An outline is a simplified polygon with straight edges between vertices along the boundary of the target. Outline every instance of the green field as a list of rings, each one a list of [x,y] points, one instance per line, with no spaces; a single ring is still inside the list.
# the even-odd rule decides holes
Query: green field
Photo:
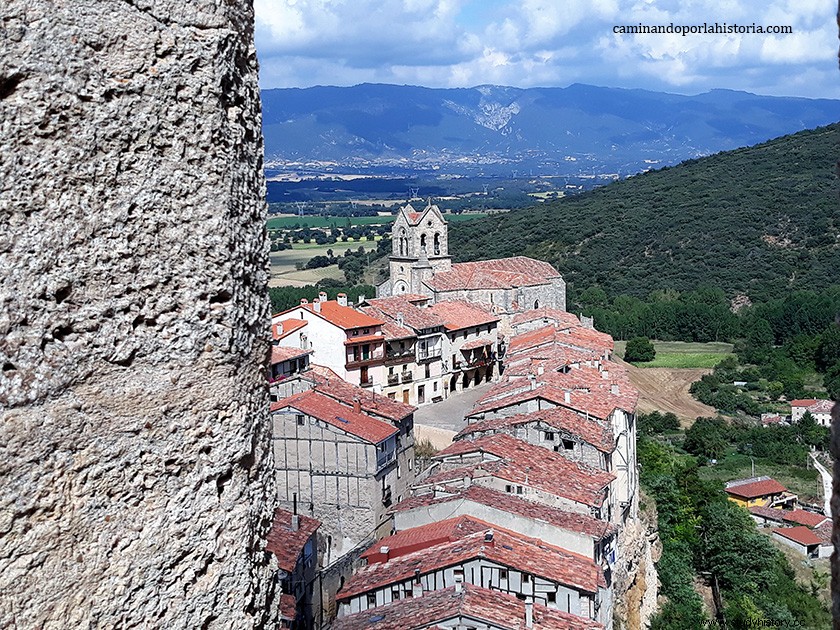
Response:
[[[295,225],[313,228],[322,228],[334,225],[340,228],[346,226],[348,217],[340,216],[328,216],[308,215],[306,216],[282,216],[269,218],[266,225],[270,229],[288,229]],[[391,224],[395,220],[395,216],[365,216],[361,217],[349,217],[352,226]],[[449,222],[460,222],[487,217],[485,213],[444,214],[445,219]]]
[[[810,503],[821,502],[821,483],[817,471],[813,468],[805,468],[806,462],[802,461],[802,467],[797,467],[775,463],[758,457],[753,457],[756,476],[767,475],[777,480],[791,492],[798,495],[801,501]],[[752,476],[752,465],[748,455],[731,452],[714,466],[701,466],[697,471],[701,479],[711,480],[715,479],[724,482],[736,479],[748,478]]]
[[[732,354],[733,345],[721,342],[696,343],[684,342],[668,342],[652,340],[656,351],[656,356],[653,361],[645,363],[639,363],[637,367],[650,368],[713,368],[717,363]],[[617,355],[623,358],[626,341],[617,341],[615,350]]]

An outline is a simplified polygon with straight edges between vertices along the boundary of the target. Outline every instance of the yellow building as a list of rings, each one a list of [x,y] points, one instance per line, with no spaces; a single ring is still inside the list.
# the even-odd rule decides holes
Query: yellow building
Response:
[[[767,476],[752,478],[727,482],[726,489],[729,500],[745,508],[756,507],[766,507],[784,509],[793,509],[796,505],[798,496],[792,494],[779,482]]]

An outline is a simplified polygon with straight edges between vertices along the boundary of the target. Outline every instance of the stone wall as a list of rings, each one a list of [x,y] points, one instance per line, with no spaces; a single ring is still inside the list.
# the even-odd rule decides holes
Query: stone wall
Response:
[[[267,416],[268,396],[259,366],[266,360],[268,323],[267,272],[259,101],[251,3],[226,0],[5,0],[0,23],[0,424],[0,627],[39,628],[97,627],[249,628],[273,625],[272,565],[262,548],[274,501]]]

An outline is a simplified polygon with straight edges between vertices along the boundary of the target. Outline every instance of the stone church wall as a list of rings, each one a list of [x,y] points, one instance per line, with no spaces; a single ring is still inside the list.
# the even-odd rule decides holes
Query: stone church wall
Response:
[[[269,450],[268,395],[261,369],[268,349],[267,252],[259,104],[252,7],[246,1],[5,0],[0,28],[0,488],[0,628],[272,628],[273,568],[263,549],[275,497]]]

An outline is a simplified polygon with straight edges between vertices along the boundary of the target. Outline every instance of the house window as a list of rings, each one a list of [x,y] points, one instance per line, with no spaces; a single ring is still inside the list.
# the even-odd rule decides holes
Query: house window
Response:
[[[574,441],[565,439],[563,439],[562,442],[563,448],[566,450],[573,450],[575,445]]]
[[[526,584],[530,583],[530,575],[526,573],[522,575],[522,581],[525,585]]]
[[[436,392],[438,391],[438,383],[436,380],[433,384],[433,391]]]
[[[554,432],[553,432],[548,431],[544,432],[544,440],[547,441],[551,441],[553,442],[555,437]]]
[[[305,425],[305,415],[303,414],[297,414],[296,417],[297,425],[301,426]]]
[[[425,366],[425,378],[430,378],[430,365],[427,363]]]
[[[509,484],[506,484],[505,487],[505,492],[510,493],[514,492],[513,491],[513,486]]]
[[[506,569],[500,569],[499,574],[499,578],[503,580],[507,580],[508,578],[508,570]]]
[[[556,592],[547,592],[546,594],[548,604],[549,603],[555,603],[556,601]]]
[[[523,494],[523,486],[519,485],[517,485],[516,488],[516,494],[520,494],[519,495]]]
[[[368,607],[375,607],[376,605],[376,594],[375,592],[371,592],[367,594],[367,603]]]

